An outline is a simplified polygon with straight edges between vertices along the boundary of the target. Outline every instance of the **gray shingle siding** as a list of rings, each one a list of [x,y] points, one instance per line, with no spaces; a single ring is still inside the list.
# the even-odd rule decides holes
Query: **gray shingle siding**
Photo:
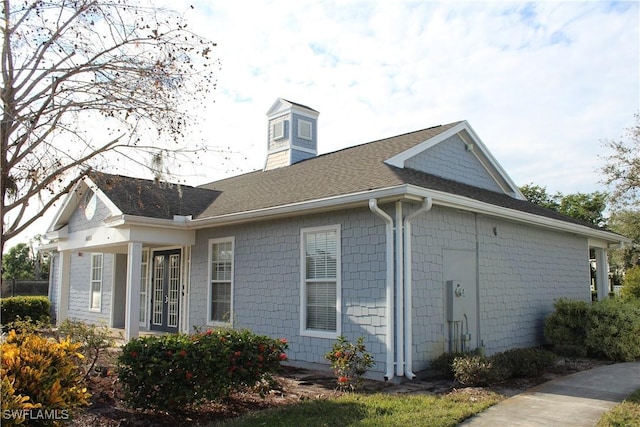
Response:
[[[292,128],[291,137],[292,145],[314,150],[317,150],[317,120],[304,116],[293,113],[291,116]],[[305,139],[298,137],[298,120],[304,120],[312,124],[312,140]]]
[[[472,152],[466,151],[466,147],[464,142],[458,135],[454,135],[446,140],[405,161],[405,167],[482,188],[498,192],[502,192],[502,190],[485,169]]]
[[[589,301],[589,270],[587,262],[588,246],[586,239],[563,233],[554,232],[440,207],[434,207],[431,211],[417,218],[413,224],[413,349],[414,371],[428,367],[428,362],[446,350],[444,300],[443,249],[476,250],[477,243],[481,336],[488,354],[516,347],[527,347],[543,344],[542,330],[544,318],[552,311],[553,302],[560,297]]]
[[[58,252],[53,252],[50,256],[49,288],[48,297],[51,303],[51,318],[54,322],[57,320],[56,315],[58,308],[58,295],[60,271],[60,256]]]
[[[68,317],[72,319],[79,320],[92,324],[103,324],[110,325],[111,321],[111,293],[114,267],[113,266],[114,254],[103,253],[102,303],[100,311],[93,311],[89,310],[90,298],[91,252],[73,252],[68,255],[71,256],[69,302]]]
[[[210,238],[235,237],[234,328],[249,328],[257,333],[289,339],[288,354],[291,360],[318,363],[326,363],[322,357],[331,347],[334,340],[300,336],[300,232],[302,228],[341,224],[342,272],[342,333],[350,339],[365,335],[365,344],[374,355],[377,365],[375,370],[384,371],[385,349],[385,251],[384,224],[365,208],[345,211],[230,227],[223,230],[209,229],[198,232],[192,258],[192,273],[190,297],[191,316],[190,323],[196,326],[206,326],[208,269],[208,242]]]
[[[96,206],[96,210],[91,220],[86,219],[82,205],[81,203],[70,218],[68,225],[69,225],[69,233],[76,232],[93,228],[97,228],[101,226],[103,220],[110,215],[110,211],[104,203],[98,199]]]

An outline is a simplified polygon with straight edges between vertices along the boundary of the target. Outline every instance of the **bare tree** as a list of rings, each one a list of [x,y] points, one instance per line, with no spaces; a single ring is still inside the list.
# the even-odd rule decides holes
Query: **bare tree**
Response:
[[[167,162],[182,154],[189,155],[208,148],[201,144],[187,144],[185,135],[191,123],[189,115],[182,109],[187,102],[206,97],[216,87],[214,78],[219,62],[211,56],[215,44],[191,32],[181,14],[128,0],[2,0],[2,111],[0,175],[2,233],[1,250],[5,242],[27,228],[92,169],[131,168],[132,162],[149,168],[157,178],[167,171]],[[40,208],[34,213],[28,206],[37,202]]]
[[[610,140],[603,141],[603,145],[607,148],[611,150],[612,153],[604,157],[605,165],[601,170],[604,175],[603,182],[613,187],[610,196],[611,204],[616,208],[632,206],[637,207],[640,200],[640,113],[635,113],[635,124],[627,129],[623,139],[618,141]]]

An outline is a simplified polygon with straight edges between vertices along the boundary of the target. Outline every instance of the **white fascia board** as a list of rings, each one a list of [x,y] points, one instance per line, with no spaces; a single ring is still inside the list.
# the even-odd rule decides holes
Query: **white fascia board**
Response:
[[[516,197],[522,200],[526,200],[514,182],[493,156],[485,145],[467,121],[466,120],[461,122],[457,125],[444,132],[433,137],[406,150],[386,160],[385,163],[399,168],[404,168],[407,160],[440,143],[464,130],[471,136],[475,145],[480,149],[491,165],[506,183],[510,186]]]
[[[278,217],[284,217],[307,212],[311,213],[332,210],[343,209],[352,206],[368,206],[369,199],[374,198],[378,199],[383,198],[394,198],[398,199],[406,196],[408,186],[404,184],[398,186],[343,195],[267,208],[250,211],[228,214],[212,217],[194,220],[189,223],[190,228],[200,229],[215,226],[228,225],[258,220],[271,219]]]
[[[101,202],[105,204],[111,214],[116,215],[121,214],[120,210],[90,178],[85,176],[82,180],[78,181],[74,187],[67,193],[61,207],[57,212],[50,225],[47,229],[47,233],[55,232],[58,225],[66,223],[76,209],[79,204],[78,190],[81,186],[85,186],[93,191]]]
[[[123,214],[121,215],[113,216],[104,220],[103,223],[105,227],[116,228],[126,226],[138,225],[142,226],[166,229],[188,230],[188,224],[192,221],[187,217],[176,217],[176,219],[163,219],[132,215]]]
[[[585,226],[512,209],[506,208],[464,197],[455,195],[449,193],[427,189],[420,187],[409,185],[409,192],[423,197],[432,196],[433,204],[436,205],[474,212],[507,220],[514,222],[518,222],[535,225],[541,227],[575,234],[593,239],[599,239],[604,242],[618,244],[631,241],[625,237],[603,230],[598,230]]]
[[[69,234],[68,238],[54,242],[50,245],[61,251],[66,250],[85,250],[101,248],[118,247],[125,245],[131,242],[144,242],[145,244],[160,245],[173,245],[190,246],[195,244],[195,230],[186,230],[184,226],[180,228],[173,228],[143,225],[128,223],[123,227],[111,227],[107,226],[88,229]]]
[[[466,120],[462,123],[465,125],[465,128],[474,141],[475,144],[479,147],[491,164],[501,176],[509,185],[516,195],[520,200],[526,200],[526,198],[521,192],[518,187],[507,173],[491,153],[478,135],[468,122]]]
[[[384,161],[386,164],[400,168],[404,168],[405,161],[438,144],[456,134],[465,128],[465,122],[462,122],[457,125],[442,133],[422,142]]]

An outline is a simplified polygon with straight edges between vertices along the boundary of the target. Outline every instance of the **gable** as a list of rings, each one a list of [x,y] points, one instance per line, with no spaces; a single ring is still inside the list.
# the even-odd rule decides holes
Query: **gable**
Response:
[[[400,168],[411,169],[487,190],[499,192],[520,200],[526,200],[513,181],[493,156],[471,127],[465,120],[441,133],[385,160],[386,164]]]
[[[488,172],[466,143],[462,139],[457,133],[436,145],[426,149],[420,153],[408,159],[404,162],[404,166],[407,168],[472,185],[489,190],[499,192],[503,191],[496,181]]]

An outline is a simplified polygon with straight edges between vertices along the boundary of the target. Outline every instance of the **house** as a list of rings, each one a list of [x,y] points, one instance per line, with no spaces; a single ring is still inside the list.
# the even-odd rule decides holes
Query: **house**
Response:
[[[57,321],[72,318],[124,329],[127,340],[143,331],[190,332],[195,327],[251,328],[256,333],[288,338],[290,360],[296,364],[319,363],[339,334],[353,340],[362,335],[376,362],[371,374],[380,378],[411,377],[444,351],[483,349],[489,354],[511,348],[533,346],[543,343],[543,322],[558,297],[591,301],[589,249],[595,249],[600,283],[606,283],[607,249],[624,242],[626,238],[529,203],[466,121],[441,125],[324,154],[317,155],[318,112],[306,106],[279,98],[268,112],[268,146],[265,169],[194,187],[93,172],[70,192],[46,234],[53,252],[50,293]],[[605,299],[608,291],[602,285],[598,295]]]

